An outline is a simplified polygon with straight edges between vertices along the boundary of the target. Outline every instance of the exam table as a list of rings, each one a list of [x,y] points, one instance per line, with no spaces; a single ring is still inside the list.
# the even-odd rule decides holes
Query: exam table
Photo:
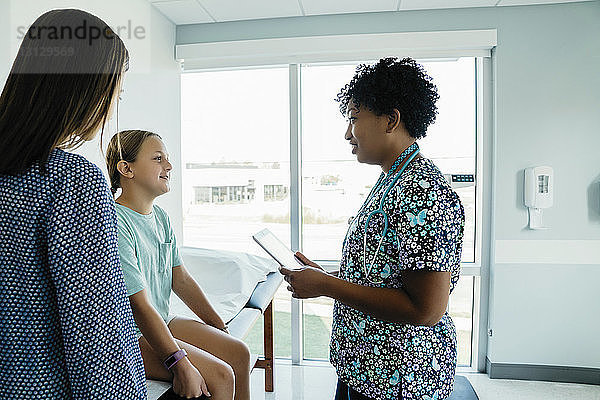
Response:
[[[187,248],[183,246],[181,253],[186,269],[198,282],[216,310],[229,326],[230,335],[243,340],[262,314],[264,317],[263,336],[265,356],[252,355],[253,368],[261,368],[265,370],[265,390],[273,393],[274,387],[273,298],[284,278],[277,270],[277,265],[273,260],[248,254],[216,250]],[[170,382],[147,380],[148,400],[166,400],[179,398],[172,393]],[[195,315],[175,296],[171,297],[171,310],[176,314],[191,317]]]

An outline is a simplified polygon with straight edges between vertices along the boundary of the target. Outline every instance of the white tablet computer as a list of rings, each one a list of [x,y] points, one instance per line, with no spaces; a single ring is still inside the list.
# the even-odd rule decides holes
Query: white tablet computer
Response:
[[[297,269],[305,267],[300,261],[296,259],[294,253],[282,242],[268,229],[265,229],[252,236],[255,241],[274,259],[281,265],[289,269]]]

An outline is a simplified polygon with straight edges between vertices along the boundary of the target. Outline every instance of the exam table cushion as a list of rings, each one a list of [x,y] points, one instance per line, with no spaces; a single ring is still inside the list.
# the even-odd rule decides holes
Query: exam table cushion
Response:
[[[232,321],[228,321],[229,331],[232,336],[243,340],[249,332],[250,328],[260,318],[261,314],[260,310],[256,309],[248,308],[243,308],[236,316]]]
[[[273,298],[275,293],[283,281],[283,275],[277,271],[269,273],[266,280],[258,283],[247,304],[246,307],[257,309],[259,309],[263,314]]]
[[[258,283],[265,281],[268,274],[278,269],[277,263],[272,259],[244,253],[220,250],[182,247],[180,251],[186,269],[201,287],[214,308],[224,321],[231,321],[247,303]],[[189,308],[172,292],[171,297],[171,313],[192,318],[197,318]]]

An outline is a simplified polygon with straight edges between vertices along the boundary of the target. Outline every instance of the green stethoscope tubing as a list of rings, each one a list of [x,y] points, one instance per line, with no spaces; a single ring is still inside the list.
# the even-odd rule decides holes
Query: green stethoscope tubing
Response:
[[[413,159],[418,155],[420,151],[417,144],[415,143],[406,150],[410,150],[414,146],[416,149],[406,160],[402,167],[398,171],[396,175],[387,188],[380,200],[379,208],[368,214],[367,219],[364,225],[363,250],[363,270],[366,280],[374,284],[383,282],[383,280],[377,281],[373,281],[369,278],[375,261],[388,230],[389,223],[388,222],[388,215],[383,209],[384,200],[400,178],[402,173]],[[373,255],[368,269],[366,261],[367,257],[367,231],[371,218],[377,214],[382,214],[384,221],[384,228],[378,246]],[[375,189],[364,204],[367,204],[376,191]],[[381,179],[376,185],[374,189],[378,188],[378,183],[385,179]],[[400,162],[402,162],[402,156],[400,156]]]

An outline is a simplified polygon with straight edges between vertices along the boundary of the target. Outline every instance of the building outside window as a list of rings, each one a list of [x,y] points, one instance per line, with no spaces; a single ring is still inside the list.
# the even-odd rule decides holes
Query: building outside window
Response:
[[[194,191],[194,204],[196,205],[206,203],[210,203],[212,200],[212,188],[210,187],[196,186],[193,187]]]
[[[286,199],[289,191],[289,187],[282,185],[265,185],[264,190],[264,201],[280,201]]]

